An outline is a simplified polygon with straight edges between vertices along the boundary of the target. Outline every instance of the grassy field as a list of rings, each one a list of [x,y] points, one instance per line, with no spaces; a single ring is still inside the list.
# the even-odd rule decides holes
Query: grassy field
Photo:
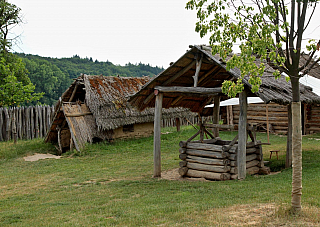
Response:
[[[272,145],[264,146],[265,160],[269,161],[269,150],[276,149],[281,151],[278,161],[274,156],[270,162],[272,169],[281,173],[265,176],[249,176],[246,180],[221,182],[209,181],[197,181],[152,179],[153,163],[153,137],[133,140],[117,141],[113,144],[103,143],[90,145],[80,154],[65,153],[62,158],[57,160],[49,159],[32,162],[26,162],[22,157],[36,153],[55,153],[54,147],[39,140],[27,141],[18,141],[17,146],[10,142],[0,142],[0,226],[320,226],[320,154],[319,150],[320,135],[304,136],[303,141],[303,212],[299,215],[291,215],[289,211],[291,200],[291,169],[283,170],[285,157],[286,137],[271,135],[270,140]],[[180,140],[185,140],[195,133],[195,129],[188,127],[183,127],[181,132],[177,133],[172,128],[165,128],[162,132],[171,132],[162,136],[162,168],[164,172],[178,167],[179,159],[178,144]],[[235,136],[235,132],[224,132],[219,136],[224,139],[231,139]],[[266,134],[260,133],[257,137],[266,143]]]

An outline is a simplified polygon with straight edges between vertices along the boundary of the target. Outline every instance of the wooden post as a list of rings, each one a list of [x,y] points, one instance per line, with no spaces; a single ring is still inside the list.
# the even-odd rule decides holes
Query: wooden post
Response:
[[[269,123],[268,108],[268,104],[266,104],[266,114],[267,128],[267,137],[268,143],[270,143],[269,136],[269,129],[270,131],[269,127]]]
[[[215,98],[214,96],[214,100],[213,115],[213,124],[219,124],[219,118],[220,102],[220,96],[216,96]],[[215,137],[219,137],[219,128],[214,128],[212,130],[214,138]]]
[[[157,92],[159,91],[155,90],[156,99],[155,103],[155,107],[154,126],[154,152],[153,150],[154,158],[154,173],[153,177],[161,177],[161,120],[162,110],[163,94]]]
[[[180,118],[176,118],[176,124],[177,132],[180,132]]]
[[[246,153],[247,133],[247,94],[245,90],[244,91],[240,93],[239,98],[240,111],[239,118],[239,122],[238,133],[239,137],[238,144],[237,158],[238,174],[238,179],[245,179],[246,175]]]
[[[287,144],[286,157],[286,161],[285,166],[286,168],[290,168],[292,165],[292,114],[291,105],[290,103],[287,107],[288,113],[288,123],[287,140]]]

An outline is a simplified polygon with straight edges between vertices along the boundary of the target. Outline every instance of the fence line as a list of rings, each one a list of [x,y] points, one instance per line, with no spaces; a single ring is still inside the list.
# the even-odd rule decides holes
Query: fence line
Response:
[[[0,141],[6,141],[14,139],[13,126],[16,125],[17,139],[23,139],[30,140],[36,138],[41,138],[45,137],[48,129],[50,128],[52,117],[54,113],[54,106],[31,106],[29,107],[3,108],[0,108]],[[190,125],[190,123],[196,126],[199,122],[198,116],[191,116],[187,118],[180,118],[180,125]],[[176,127],[176,121],[175,117],[170,119],[162,119],[162,127]],[[207,119],[208,121],[212,121],[212,116],[203,118],[203,120]],[[13,119],[15,119],[15,123],[14,125]],[[13,114],[16,116],[13,118]]]
[[[193,125],[198,125],[199,123],[199,117],[197,116],[191,115],[190,117],[184,118],[179,118],[180,122],[180,125],[190,125],[191,122],[192,124]],[[162,122],[162,127],[176,127],[176,120],[175,118],[171,118],[169,119],[163,119]],[[212,122],[212,116],[207,116],[209,117],[202,117],[202,121]]]
[[[52,117],[54,113],[54,106],[31,106],[29,107],[5,108],[0,108],[0,141],[6,141],[10,140],[14,138],[13,129],[15,124],[16,126],[17,139],[28,139],[41,138],[46,136],[47,130],[50,126]],[[13,118],[15,120],[13,123]]]

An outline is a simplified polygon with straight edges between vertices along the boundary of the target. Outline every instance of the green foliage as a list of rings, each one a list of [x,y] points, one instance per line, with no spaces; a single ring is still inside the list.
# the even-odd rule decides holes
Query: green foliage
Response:
[[[82,73],[90,75],[119,76],[131,77],[154,76],[163,70],[163,68],[157,67],[153,67],[148,64],[133,64],[129,63],[124,66],[115,65],[108,61],[106,62],[93,61],[92,58],[85,58],[83,59],[76,55],[71,58],[62,58],[60,59],[20,53],[15,53],[15,55],[21,57],[23,62],[26,64],[26,68],[29,72],[28,74],[32,83],[36,85],[35,92],[45,92],[45,95],[39,100],[42,104],[53,105],[63,93],[71,84],[73,78],[78,78]]]
[[[44,95],[39,101],[40,103],[49,105],[53,105],[59,98],[62,94],[70,85],[72,81],[67,75],[62,72],[59,68],[46,60],[42,59],[33,59],[23,58],[23,62],[25,63],[28,70],[30,79],[36,87],[35,88],[35,92],[41,92],[45,91]]]
[[[260,76],[264,73],[265,67],[265,62],[272,64],[274,68],[278,69],[274,74],[275,77],[279,77],[280,71],[286,73],[290,76],[297,77],[298,73],[302,36],[305,29],[304,24],[307,7],[314,8],[319,0],[305,1],[298,1],[296,5],[292,0],[291,5],[279,0],[261,0],[249,3],[239,0],[220,0],[216,1],[204,0],[189,0],[186,6],[187,9],[196,10],[198,21],[195,29],[202,37],[209,34],[213,54],[218,53],[223,59],[232,56],[227,62],[227,69],[229,70],[235,67],[240,68],[242,78],[246,75],[250,76],[249,82],[252,86],[252,92],[257,92],[261,83]],[[241,89],[242,81],[235,83],[224,83],[224,90],[230,97],[234,97]],[[309,40],[310,44],[306,47],[310,51],[315,51],[317,47],[316,40]],[[296,6],[300,13],[289,15],[288,11],[288,7],[292,7],[294,11]],[[240,54],[236,55],[232,53],[235,44],[239,44]],[[297,29],[287,21],[298,24]]]
[[[42,97],[43,93],[34,93],[35,87],[30,81],[28,77],[25,74],[25,67],[21,60],[21,59],[12,56],[10,52],[8,55],[13,57],[8,59],[13,60],[13,62],[8,62],[6,58],[2,57],[0,60],[0,73],[1,77],[0,90],[0,106],[18,106],[23,103],[32,101],[37,100]],[[19,81],[16,75],[23,79]]]

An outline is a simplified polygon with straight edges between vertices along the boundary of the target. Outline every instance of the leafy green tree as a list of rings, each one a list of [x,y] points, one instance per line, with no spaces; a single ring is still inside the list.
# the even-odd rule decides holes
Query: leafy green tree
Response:
[[[299,78],[306,74],[313,66],[319,62],[320,58],[314,59],[317,48],[320,44],[320,42],[310,39],[309,43],[306,47],[309,53],[309,59],[303,65],[299,65],[302,52],[302,42],[306,28],[309,24],[314,13],[319,0],[293,0],[289,1],[281,0],[257,0],[247,2],[243,0],[217,0],[213,1],[203,0],[189,0],[186,6],[187,9],[193,9],[197,11],[197,16],[196,31],[199,32],[201,37],[210,34],[210,42],[213,54],[219,53],[222,58],[225,58],[232,53],[234,44],[240,44],[240,54],[232,57],[227,63],[227,70],[237,67],[241,70],[242,76],[237,82],[225,81],[222,89],[232,97],[243,90],[242,78],[246,75],[250,76],[249,83],[251,83],[253,92],[258,91],[261,81],[260,77],[264,72],[266,62],[276,70],[274,76],[279,77],[281,73],[286,73],[291,81],[292,89],[292,113],[293,129],[292,137],[293,157],[292,192],[292,207],[295,212],[301,210],[302,172],[302,146],[301,123],[301,109],[299,85]],[[259,61],[258,65],[254,62]]]
[[[0,106],[18,106],[22,103],[28,101],[37,100],[44,94],[42,93],[38,94],[34,93],[35,86],[31,82],[27,75],[27,70],[26,72],[25,66],[22,62],[21,59],[9,52],[12,46],[14,39],[9,38],[10,31],[13,27],[21,22],[20,15],[19,17],[20,9],[16,5],[9,3],[5,0],[0,0]],[[13,125],[14,141],[16,144],[16,126],[17,125]],[[13,120],[14,124],[15,124],[15,116],[13,113]]]
[[[38,101],[44,104],[51,105],[55,104],[64,91],[70,86],[72,80],[67,77],[57,66],[51,63],[44,59],[31,59],[23,58],[23,62],[25,63],[29,73],[29,77],[31,81],[35,86],[35,92],[40,92],[45,91],[44,96]]]

